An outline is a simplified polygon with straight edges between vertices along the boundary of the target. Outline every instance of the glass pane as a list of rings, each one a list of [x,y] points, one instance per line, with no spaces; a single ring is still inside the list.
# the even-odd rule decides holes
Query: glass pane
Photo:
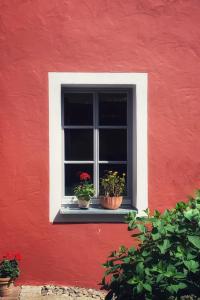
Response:
[[[93,182],[93,164],[65,164],[65,194],[66,196],[70,196],[74,195],[73,191],[76,185],[78,185],[80,182],[80,178],[79,180],[80,173],[85,172],[87,172],[91,177],[91,182]]]
[[[100,93],[99,96],[99,125],[126,125],[127,123],[127,94],[125,93]]]
[[[65,93],[64,96],[64,125],[93,125],[93,95],[88,93]]]
[[[99,177],[100,179],[103,178],[104,175],[109,171],[115,171],[113,172],[117,171],[121,176],[124,172],[126,175],[126,177],[125,178],[127,183],[127,165],[125,164],[99,164]],[[124,192],[123,195],[127,195],[127,185],[126,183],[126,187]],[[101,186],[99,187],[100,195],[104,194],[103,193]]]
[[[100,161],[126,161],[127,159],[127,130],[125,129],[100,129],[99,132],[99,157]]]
[[[93,130],[91,129],[65,129],[65,160],[93,160]]]

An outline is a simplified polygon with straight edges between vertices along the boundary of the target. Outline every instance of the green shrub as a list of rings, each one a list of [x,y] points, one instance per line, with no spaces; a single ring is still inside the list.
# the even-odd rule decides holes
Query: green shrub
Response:
[[[132,212],[127,216],[126,221],[128,224],[128,230],[134,230],[132,237],[136,238],[139,242],[138,247],[125,248],[125,246],[121,246],[118,251],[112,252],[104,266],[106,270],[102,283],[103,287],[109,290],[106,300],[112,299],[123,300],[141,300],[188,299],[196,299],[200,294],[200,190],[197,190],[194,198],[192,196],[187,203],[183,202],[177,203],[174,209],[166,211],[162,214],[156,210],[152,216],[147,208],[143,217],[136,217],[136,212]]]
[[[18,253],[12,253],[8,252],[10,253],[6,253],[2,258],[0,262],[0,278],[5,278],[9,277],[13,279],[15,279],[19,276],[20,272],[19,267],[19,262],[21,259],[21,255]]]

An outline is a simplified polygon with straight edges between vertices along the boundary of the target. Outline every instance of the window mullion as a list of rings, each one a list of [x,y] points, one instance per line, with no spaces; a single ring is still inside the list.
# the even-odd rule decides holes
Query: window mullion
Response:
[[[98,161],[99,157],[98,152],[98,142],[99,144],[98,137],[98,101],[98,94],[96,92],[93,94],[94,100],[93,111],[93,115],[94,135],[94,184],[96,192],[96,196],[98,196],[99,192],[99,187],[98,180],[99,182],[98,167]]]

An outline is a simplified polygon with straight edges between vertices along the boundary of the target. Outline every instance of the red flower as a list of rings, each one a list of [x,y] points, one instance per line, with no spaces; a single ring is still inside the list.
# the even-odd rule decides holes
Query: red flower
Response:
[[[20,253],[16,253],[15,255],[15,259],[19,261],[21,261],[22,257]]]
[[[86,180],[90,180],[91,178],[91,177],[88,173],[84,172],[80,174],[80,180],[82,181]]]
[[[21,260],[21,256],[20,253],[15,253],[7,252],[4,256],[3,254],[3,259],[6,260],[16,260],[20,261]]]

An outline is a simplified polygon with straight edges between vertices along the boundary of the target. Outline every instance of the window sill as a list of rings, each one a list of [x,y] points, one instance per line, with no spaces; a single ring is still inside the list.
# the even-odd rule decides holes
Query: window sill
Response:
[[[125,205],[116,210],[112,210],[104,209],[98,205],[91,205],[89,209],[79,209],[77,206],[73,205],[68,205],[64,204],[60,209],[59,214],[54,222],[59,223],[124,223],[124,219],[125,217],[129,212],[134,210],[137,211],[137,209],[129,205],[130,206],[125,206]]]

